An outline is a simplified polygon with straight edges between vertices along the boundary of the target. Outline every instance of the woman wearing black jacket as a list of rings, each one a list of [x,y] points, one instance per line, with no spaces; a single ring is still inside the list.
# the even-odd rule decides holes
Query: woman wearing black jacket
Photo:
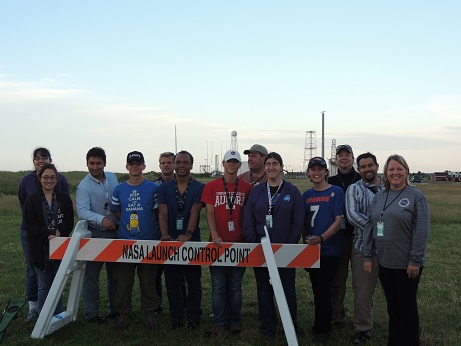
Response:
[[[49,240],[55,237],[64,236],[69,236],[73,228],[74,222],[74,211],[72,201],[69,195],[56,189],[57,181],[59,176],[56,167],[52,164],[44,164],[41,169],[38,176],[41,184],[37,191],[29,195],[24,203],[23,214],[23,222],[29,238],[30,246],[30,260],[36,271],[38,282],[38,307],[40,311],[42,308],[54,278],[59,267],[60,261],[53,261],[49,260]],[[61,312],[62,308],[60,301],[56,310],[57,313]]]

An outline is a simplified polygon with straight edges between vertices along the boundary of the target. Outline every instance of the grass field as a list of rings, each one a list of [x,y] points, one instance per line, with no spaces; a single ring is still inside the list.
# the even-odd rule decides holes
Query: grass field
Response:
[[[420,312],[422,345],[459,345],[461,338],[460,326],[461,322],[461,276],[457,265],[461,257],[460,236],[461,218],[461,183],[440,183],[417,185],[426,194],[431,210],[431,233],[428,250],[428,261],[421,280],[418,298]],[[162,303],[165,313],[158,318],[159,329],[150,334],[145,328],[139,309],[139,290],[136,282],[133,297],[133,305],[135,313],[130,327],[123,331],[113,331],[110,324],[102,326],[88,324],[84,320],[81,306],[78,320],[41,340],[35,340],[30,337],[33,327],[24,323],[27,307],[22,310],[18,318],[12,322],[7,331],[3,343],[7,345],[113,345],[117,344],[132,345],[152,344],[165,345],[190,344],[197,345],[209,344],[214,345],[258,345],[265,344],[258,334],[256,287],[252,269],[248,268],[244,278],[243,334],[236,336],[228,336],[217,339],[211,339],[205,336],[205,331],[211,327],[212,321],[208,316],[211,310],[211,291],[209,271],[207,267],[203,267],[202,275],[203,295],[202,305],[203,313],[201,328],[196,332],[185,329],[173,332],[168,330],[169,321],[166,297]],[[2,240],[0,255],[0,305],[6,306],[9,299],[24,296],[25,289],[24,276],[25,270],[22,251],[19,240],[19,226],[21,215],[14,187],[24,173],[0,172],[0,233]],[[307,333],[312,324],[313,318],[313,298],[307,273],[299,268],[297,272],[298,317],[300,327]],[[387,335],[387,319],[384,296],[378,284],[375,296],[375,319],[373,340],[368,345],[386,345]],[[346,302],[347,314],[345,327],[334,332],[328,345],[349,345],[354,334],[351,321],[352,309],[352,289],[349,281]],[[70,172],[65,174],[73,191],[85,172]],[[292,180],[303,192],[311,185],[306,179]],[[202,239],[207,239],[209,233],[202,210],[201,224],[202,230]],[[286,344],[280,325],[276,341],[269,344],[282,345]],[[311,338],[307,336],[299,340],[300,345],[312,345]],[[102,306],[107,305],[106,295],[103,289],[103,299]],[[104,287],[104,279],[100,283]]]

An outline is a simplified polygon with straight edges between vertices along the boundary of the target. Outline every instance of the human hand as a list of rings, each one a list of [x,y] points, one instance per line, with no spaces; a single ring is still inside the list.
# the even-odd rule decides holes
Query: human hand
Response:
[[[115,230],[117,228],[114,222],[110,219],[106,217],[104,217],[102,221],[102,225],[105,230]]]
[[[182,242],[186,242],[190,240],[191,239],[191,235],[181,235],[175,240]]]
[[[169,234],[165,236],[162,236],[160,240],[163,241],[171,241],[173,240]]]
[[[370,275],[372,274],[373,262],[364,262],[364,270],[370,274]]]
[[[420,268],[415,266],[409,265],[408,264],[407,270],[407,274],[410,279],[413,279],[418,277],[419,275],[419,270]]]
[[[222,243],[222,238],[218,236],[212,236],[212,241],[216,246],[221,247]]]

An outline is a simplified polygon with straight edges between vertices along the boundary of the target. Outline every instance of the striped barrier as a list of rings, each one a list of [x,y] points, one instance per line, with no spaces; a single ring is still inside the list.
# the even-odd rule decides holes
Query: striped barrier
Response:
[[[251,243],[222,243],[221,248],[210,242],[193,242],[163,241],[112,239],[90,238],[82,238],[80,244],[76,260],[87,261],[115,262],[163,264],[199,265],[204,266],[226,266],[263,267],[267,266],[261,244]],[[320,245],[294,244],[271,244],[277,267],[292,268],[320,268]],[[71,238],[58,237],[50,240],[50,258],[58,260],[63,258]]]

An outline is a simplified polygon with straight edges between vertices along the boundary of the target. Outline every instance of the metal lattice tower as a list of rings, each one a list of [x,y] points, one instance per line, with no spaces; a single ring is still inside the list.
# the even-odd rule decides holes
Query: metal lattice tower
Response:
[[[331,162],[336,162],[336,140],[334,139],[332,139],[331,152],[331,159],[330,157]]]
[[[330,166],[329,172],[330,170],[330,176],[335,175],[336,175],[337,171],[336,158],[336,140],[334,139],[332,139],[331,152],[331,156],[329,160]]]
[[[305,134],[305,139],[304,158],[302,170],[304,171],[308,164],[309,160],[317,155],[316,135],[316,131],[306,131]]]

